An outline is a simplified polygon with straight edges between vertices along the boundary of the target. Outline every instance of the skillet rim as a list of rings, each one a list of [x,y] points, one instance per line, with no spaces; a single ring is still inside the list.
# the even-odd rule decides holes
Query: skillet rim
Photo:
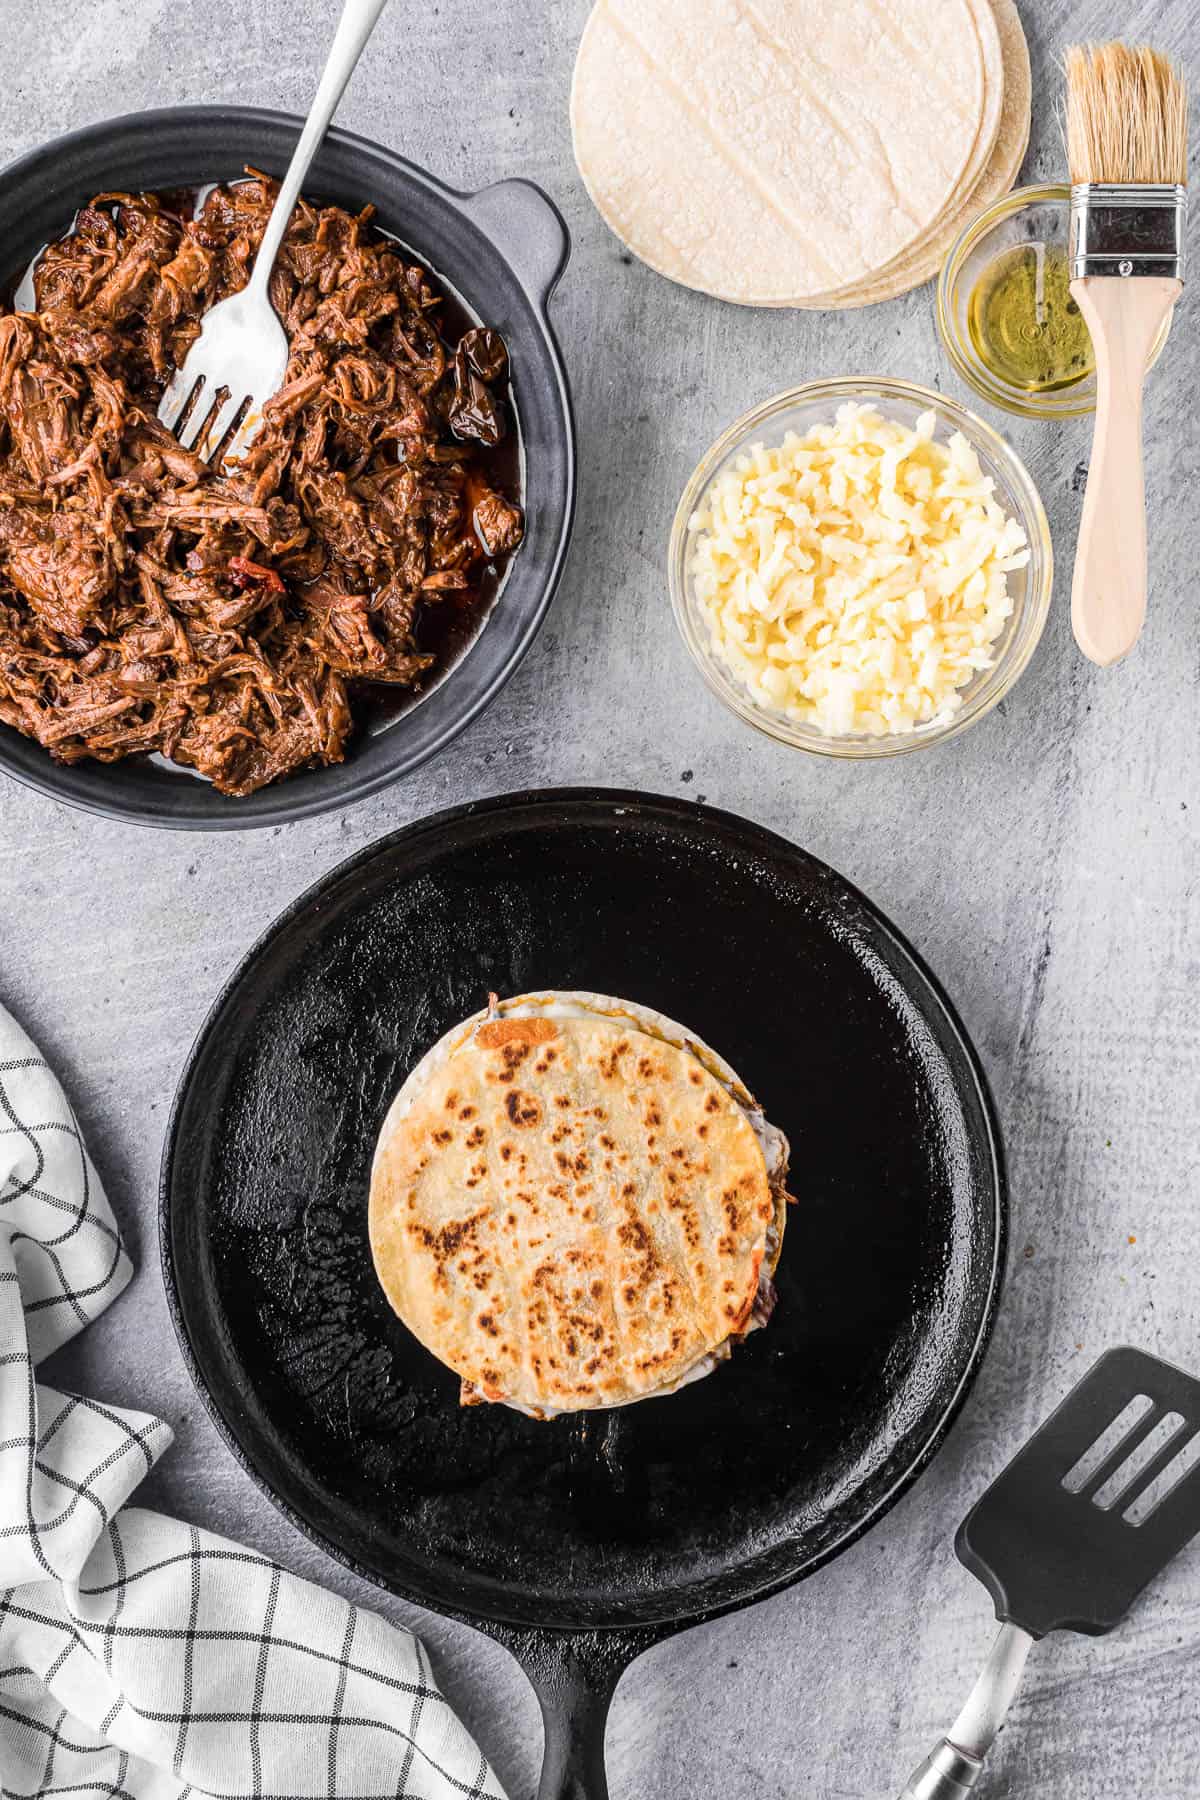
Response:
[[[578,493],[577,429],[567,367],[549,313],[549,303],[571,256],[572,238],[559,206],[538,184],[523,177],[500,176],[475,190],[458,190],[375,139],[331,125],[318,148],[314,169],[325,150],[343,151],[362,163],[379,162],[438,206],[452,210],[489,246],[527,298],[543,358],[530,375],[531,382],[548,387],[556,416],[556,455],[562,462],[563,507],[554,548],[534,603],[506,656],[447,717],[424,749],[405,752],[399,740],[392,760],[370,773],[357,773],[353,760],[299,773],[325,779],[316,792],[300,799],[288,779],[208,812],[195,805],[194,785],[213,797],[206,784],[181,779],[178,787],[150,797],[137,790],[99,791],[115,767],[85,759],[78,765],[58,765],[41,746],[9,727],[0,727],[0,773],[38,794],[83,812],[148,829],[235,832],[291,824],[359,803],[408,778],[438,756],[493,702],[528,654],[558,590],[572,544]],[[126,140],[123,161],[137,156],[137,136],[205,126],[226,137],[256,127],[284,128],[298,136],[304,120],[281,110],[240,104],[204,103],[141,109],[104,118],[51,137],[0,165],[0,196],[16,181],[33,181],[39,188],[39,204],[69,204],[78,193],[73,157],[111,140]],[[512,186],[531,189],[561,233],[561,251],[549,272],[523,273],[520,252],[510,255],[472,206],[497,189]],[[449,693],[466,656],[442,684]]]
[[[356,851],[316,880],[274,918],[230,972],[205,1013],[183,1065],[166,1122],[160,1166],[158,1209],[159,1260],[168,1312],[186,1368],[207,1413],[236,1461],[288,1522],[327,1555],[361,1579],[416,1606],[461,1620],[509,1643],[545,1633],[582,1639],[594,1634],[655,1639],[757,1603],[798,1584],[841,1555],[883,1519],[920,1478],[943,1445],[978,1376],[994,1333],[1007,1266],[1010,1205],[1008,1173],[997,1108],[983,1063],[951,999],[923,958],[866,894],[839,871],[774,830],[728,810],[674,796],[624,789],[570,786],[517,790],[463,803],[415,819]],[[746,834],[763,849],[797,858],[838,883],[888,941],[909,959],[933,996],[973,1078],[991,1159],[993,1252],[978,1327],[957,1380],[922,1448],[862,1518],[798,1566],[771,1573],[757,1584],[744,1584],[745,1564],[734,1564],[716,1580],[737,1592],[690,1607],[677,1590],[656,1589],[644,1616],[594,1617],[531,1616],[478,1604],[472,1597],[480,1588],[468,1574],[459,1577],[457,1598],[435,1573],[426,1592],[388,1579],[339,1546],[278,1493],[257,1467],[211,1393],[189,1339],[175,1267],[171,1212],[176,1140],[192,1083],[225,1008],[272,942],[310,908],[319,908],[327,892],[376,857],[428,832],[446,832],[466,820],[503,812],[533,813],[540,807],[597,812],[603,819],[621,809],[714,825],[719,833]]]

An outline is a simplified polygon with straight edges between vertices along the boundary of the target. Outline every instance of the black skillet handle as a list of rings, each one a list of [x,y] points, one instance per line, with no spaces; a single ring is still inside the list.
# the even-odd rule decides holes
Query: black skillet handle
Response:
[[[503,1632],[503,1640],[517,1655],[536,1692],[542,1712],[545,1735],[543,1766],[536,1800],[608,1800],[605,1760],[605,1730],[611,1700],[622,1674],[641,1653],[669,1633],[660,1628],[584,1632]]]

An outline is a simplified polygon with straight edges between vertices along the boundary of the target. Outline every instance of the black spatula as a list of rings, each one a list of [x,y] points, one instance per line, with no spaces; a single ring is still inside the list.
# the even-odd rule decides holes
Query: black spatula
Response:
[[[955,1542],[959,1560],[989,1588],[1002,1626],[985,1669],[949,1734],[912,1776],[900,1800],[960,1800],[973,1786],[1016,1693],[1032,1642],[1058,1628],[1100,1636],[1117,1626],[1143,1588],[1200,1529],[1200,1381],[1145,1353],[1125,1346],[1103,1356],[982,1496],[960,1528]]]

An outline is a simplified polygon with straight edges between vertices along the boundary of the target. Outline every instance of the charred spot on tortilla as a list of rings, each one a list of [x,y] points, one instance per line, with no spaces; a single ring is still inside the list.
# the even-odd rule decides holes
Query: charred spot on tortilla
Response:
[[[372,1172],[369,1226],[373,1260],[389,1303],[415,1336],[461,1378],[463,1404],[500,1403],[537,1417],[620,1406],[667,1394],[712,1372],[742,1338],[770,1320],[785,1217],[788,1144],[729,1065],[692,1033],[648,1007],[599,994],[554,991],[497,1001],[446,1034],[410,1073],[383,1123]]]
[[[511,1123],[518,1128],[527,1129],[537,1126],[542,1120],[542,1108],[540,1102],[533,1096],[518,1089],[513,1089],[505,1097],[505,1111]]]

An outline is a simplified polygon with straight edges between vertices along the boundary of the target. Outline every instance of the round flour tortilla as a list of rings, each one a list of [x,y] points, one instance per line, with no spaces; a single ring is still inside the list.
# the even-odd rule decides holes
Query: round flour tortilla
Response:
[[[571,118],[577,164],[589,193],[607,223],[640,259],[677,282],[744,305],[785,305],[866,282],[926,236],[969,181],[973,156],[982,168],[989,149],[984,51],[969,0],[751,0],[598,0],[583,32],[572,86]]]
[[[803,307],[845,309],[890,300],[937,276],[954,241],[970,221],[1009,191],[1017,180],[1028,145],[1031,120],[1032,80],[1028,47],[1015,0],[990,0],[997,27],[1003,62],[1002,103],[999,126],[992,154],[981,176],[968,193],[949,209],[921,245],[914,246],[875,278],[832,295],[800,302]]]
[[[760,1318],[764,1282],[773,1273],[782,1241],[787,1149],[726,1063],[674,1023],[643,1008],[602,996],[570,993],[519,997],[463,1023],[435,1045],[404,1083],[382,1128],[372,1173],[369,1226],[375,1268],[393,1308],[427,1348],[462,1377],[464,1400],[500,1401],[535,1415],[620,1405],[667,1392],[709,1371]]]
[[[967,0],[979,41],[984,73],[984,112],[971,155],[955,193],[944,210],[895,261],[870,279],[875,281],[883,278],[896,266],[918,256],[940,230],[946,214],[961,202],[962,196],[973,190],[991,161],[997,142],[1004,104],[1004,56],[997,16],[991,0]]]

